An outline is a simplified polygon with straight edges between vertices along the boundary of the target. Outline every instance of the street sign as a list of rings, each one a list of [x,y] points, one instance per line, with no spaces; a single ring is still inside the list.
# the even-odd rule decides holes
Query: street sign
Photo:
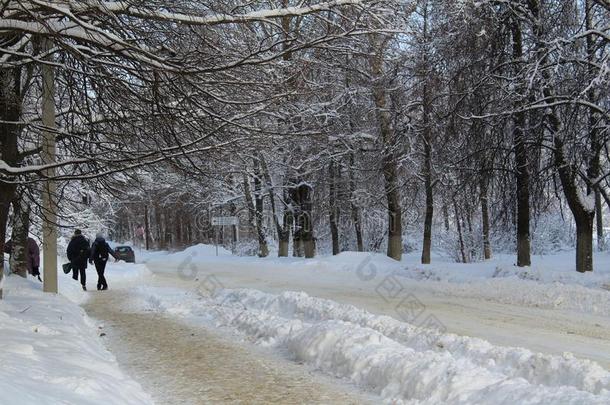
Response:
[[[214,226],[237,226],[235,227],[237,239],[239,239],[239,228],[238,230],[239,221],[238,217],[234,216],[228,216],[224,217],[211,217],[211,224]],[[218,232],[215,228],[216,240],[215,244],[216,246],[216,256],[218,256]],[[234,246],[233,249],[234,251]]]
[[[212,217],[211,222],[212,226],[223,226],[234,225],[238,225],[239,223],[238,217],[233,216],[230,216],[226,217]]]

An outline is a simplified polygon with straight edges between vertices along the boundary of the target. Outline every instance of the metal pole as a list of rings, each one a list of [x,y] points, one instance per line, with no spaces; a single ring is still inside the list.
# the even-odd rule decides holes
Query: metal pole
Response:
[[[44,175],[47,179],[43,184],[42,190],[43,210],[43,255],[44,271],[43,292],[58,293],[57,274],[57,217],[56,184],[53,179],[56,173],[54,168],[44,169]],[[54,95],[55,91],[53,67],[44,63],[41,68],[42,78],[42,120],[44,128],[41,158],[43,165],[49,165],[56,162],[55,114]],[[42,49],[48,51],[51,47],[48,39],[42,38]]]

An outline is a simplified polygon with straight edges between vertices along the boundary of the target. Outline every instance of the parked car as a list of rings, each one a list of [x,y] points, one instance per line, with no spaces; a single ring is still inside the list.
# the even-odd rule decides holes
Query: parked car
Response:
[[[119,260],[123,260],[128,263],[135,263],[135,254],[133,250],[130,246],[119,246],[115,247],[115,254],[117,255],[118,259]]]

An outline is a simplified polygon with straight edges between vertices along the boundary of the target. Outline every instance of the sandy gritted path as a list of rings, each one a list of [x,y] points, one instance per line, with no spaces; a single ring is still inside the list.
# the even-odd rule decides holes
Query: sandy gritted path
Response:
[[[337,386],[325,378],[311,373],[303,367],[280,359],[267,356],[248,347],[232,341],[204,328],[186,325],[154,312],[140,313],[130,313],[123,308],[128,292],[127,288],[102,292],[91,292],[92,297],[84,307],[88,314],[103,325],[104,341],[107,347],[116,357],[122,369],[142,385],[158,404],[261,403],[302,404],[340,403],[351,404],[367,403],[371,400],[347,387]]]

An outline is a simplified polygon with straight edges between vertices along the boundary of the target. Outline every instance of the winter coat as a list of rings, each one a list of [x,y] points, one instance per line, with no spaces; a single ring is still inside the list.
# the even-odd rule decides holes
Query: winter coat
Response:
[[[28,271],[30,274],[34,274],[34,269],[38,269],[40,266],[40,250],[38,245],[34,239],[28,236],[28,243],[26,251],[26,262]],[[5,243],[4,252],[8,254],[12,254],[12,247],[13,243],[11,239]]]
[[[103,237],[97,237],[91,246],[91,250],[90,261],[101,262],[106,262],[111,254],[115,258],[117,257],[113,250],[110,247]]]
[[[88,240],[82,235],[74,235],[67,247],[67,257],[74,267],[80,268],[82,267],[86,267],[88,258],[90,254],[90,245]]]

